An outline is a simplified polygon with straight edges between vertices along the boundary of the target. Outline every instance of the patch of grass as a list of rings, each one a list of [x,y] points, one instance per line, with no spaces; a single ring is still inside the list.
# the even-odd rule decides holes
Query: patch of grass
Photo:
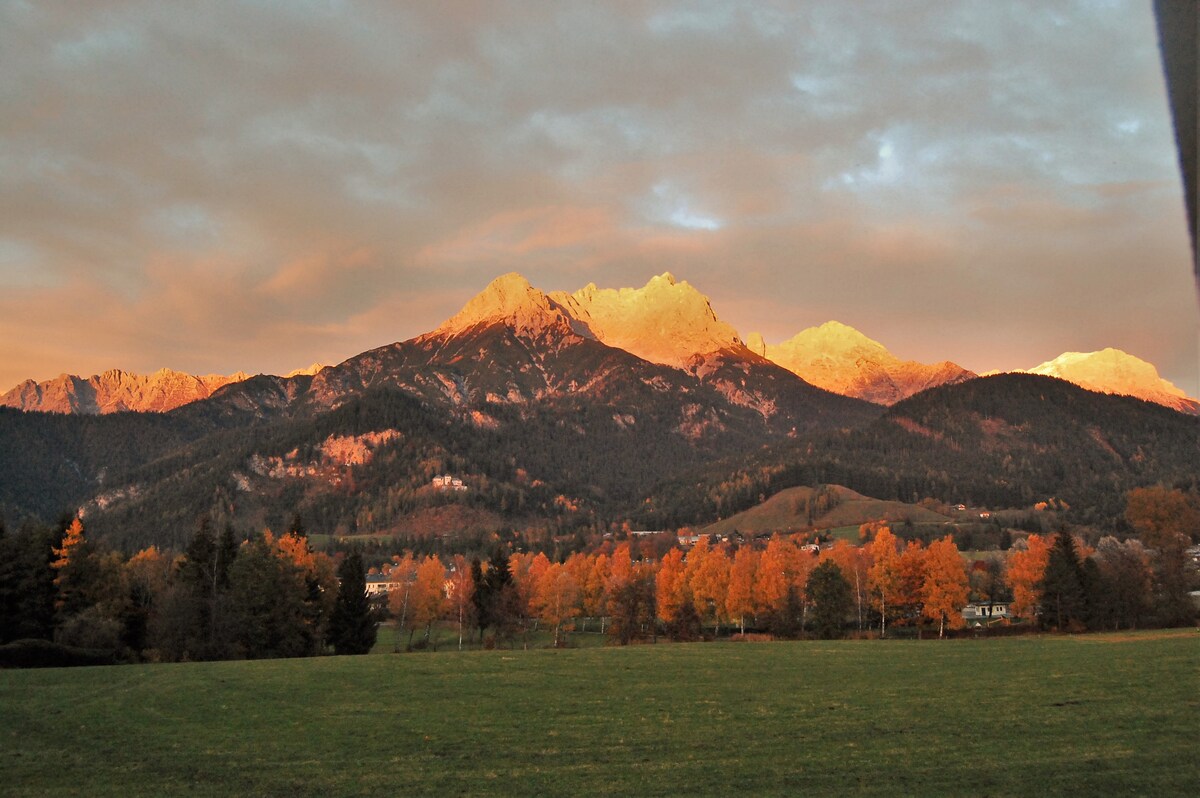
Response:
[[[295,796],[399,794],[880,795],[1193,795],[1200,780],[1200,761],[1195,755],[1199,634],[1186,632],[914,642],[895,641],[689,644],[565,650],[498,651],[0,672],[0,793],[7,795],[177,795],[285,794]]]

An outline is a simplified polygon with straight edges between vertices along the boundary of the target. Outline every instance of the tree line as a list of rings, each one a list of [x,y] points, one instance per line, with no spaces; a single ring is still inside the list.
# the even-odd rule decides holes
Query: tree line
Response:
[[[1078,631],[1192,623],[1197,615],[1189,594],[1197,576],[1187,549],[1200,531],[1200,509],[1181,491],[1152,487],[1127,494],[1125,517],[1137,537],[1106,537],[1090,547],[1067,530],[1018,538],[1010,549],[968,561],[950,536],[928,542],[902,539],[885,523],[865,524],[857,546],[843,539],[822,547],[797,536],[777,534],[764,541],[724,542],[704,537],[685,551],[670,535],[607,541],[596,549],[553,560],[544,552],[511,552],[498,547],[489,559],[403,553],[373,571],[388,584],[384,606],[373,606],[366,595],[364,561],[357,550],[332,556],[312,550],[299,517],[282,533],[239,537],[228,524],[218,533],[204,520],[184,551],[173,556],[150,546],[127,559],[92,543],[78,518],[56,531],[30,529],[0,539],[0,644],[25,638],[52,639],[63,646],[117,652],[122,659],[166,661],[364,653],[375,644],[376,626],[386,611],[396,627],[396,649],[436,645],[435,625],[456,627],[459,644],[512,645],[543,629],[561,646],[571,631],[598,631],[621,643],[662,636],[682,641],[757,631],[779,637],[839,637],[851,632],[884,636],[903,630],[936,629],[939,636],[964,626],[964,605],[1005,603],[1028,628]]]
[[[217,534],[204,519],[184,551],[174,556],[152,545],[127,558],[92,542],[81,519],[75,518],[55,529],[27,528],[14,535],[0,534],[0,643],[28,640],[52,640],[62,647],[64,660],[71,660],[71,652],[107,652],[113,661],[173,661],[311,656],[327,652],[364,653],[375,643],[376,621],[364,591],[364,567],[361,556],[353,551],[339,562],[311,549],[299,519],[278,537],[268,530],[258,535],[240,537],[227,525]]]

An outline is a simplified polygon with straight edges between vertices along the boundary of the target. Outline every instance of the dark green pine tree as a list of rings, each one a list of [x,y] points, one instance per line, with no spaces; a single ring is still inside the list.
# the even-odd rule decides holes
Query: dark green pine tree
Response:
[[[835,639],[844,636],[845,622],[852,609],[852,591],[840,568],[833,561],[827,561],[817,566],[811,573],[806,584],[806,591],[812,603],[811,616],[815,633],[822,639]]]
[[[471,599],[479,632],[480,642],[482,643],[484,630],[488,624],[487,612],[489,604],[489,594],[481,563],[477,556],[471,560],[471,572],[473,591]]]
[[[1064,531],[1058,533],[1049,553],[1047,565],[1042,581],[1042,618],[1052,622],[1058,630],[1065,631],[1074,622],[1081,623],[1086,621],[1087,613],[1085,583],[1084,575],[1072,535],[1068,532]]]
[[[337,598],[331,616],[327,638],[337,654],[367,654],[375,644],[377,633],[375,614],[366,593],[365,569],[361,555],[356,549],[344,558],[338,570],[339,586]]]
[[[295,512],[292,516],[285,534],[292,535],[303,538],[307,538],[307,530],[299,513]]]

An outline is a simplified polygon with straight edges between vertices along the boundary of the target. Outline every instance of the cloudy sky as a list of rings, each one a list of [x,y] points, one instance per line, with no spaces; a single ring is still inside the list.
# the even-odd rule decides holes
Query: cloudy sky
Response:
[[[166,366],[195,373],[285,372],[317,360],[328,363],[432,329],[497,275],[515,269],[543,289],[638,285],[666,269],[707,293],[720,317],[773,343],[831,318],[853,325],[905,358],[956,361],[975,370],[1030,367],[1064,352],[1116,346],[1147,359],[1192,395],[1198,394],[1197,311],[1179,182],[1149,0],[1142,2],[485,3],[255,2],[48,3],[0,0],[0,392],[21,380],[120,367],[145,373]]]

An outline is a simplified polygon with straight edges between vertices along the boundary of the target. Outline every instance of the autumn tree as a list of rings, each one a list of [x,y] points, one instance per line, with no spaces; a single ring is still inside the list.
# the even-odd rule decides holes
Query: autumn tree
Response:
[[[753,615],[755,608],[753,589],[756,577],[759,557],[755,551],[746,545],[736,551],[730,570],[728,586],[725,599],[725,609],[727,616],[737,621],[741,633],[745,634],[745,620],[747,615]]]
[[[868,603],[868,572],[871,565],[869,551],[864,547],[856,546],[845,540],[838,540],[828,552],[828,558],[841,568],[844,576],[851,587],[856,611],[857,628],[862,631],[864,623],[864,611]]]
[[[122,616],[123,642],[129,649],[140,654],[149,646],[149,623],[157,604],[168,588],[173,564],[171,559],[153,545],[134,554],[123,566],[121,575],[123,591],[127,599]]]
[[[605,631],[605,617],[607,613],[607,593],[610,574],[610,564],[609,557],[603,553],[597,553],[590,561],[590,565],[586,570],[585,578],[581,585],[582,597],[581,601],[585,616],[597,617],[601,618],[601,634]]]
[[[578,585],[569,570],[562,564],[554,563],[548,565],[537,577],[532,604],[532,608],[540,618],[548,624],[553,626],[554,645],[557,649],[562,643],[561,633],[565,621],[573,616],[575,606],[578,600]]]
[[[846,619],[852,608],[851,588],[837,564],[827,560],[816,567],[809,575],[806,586],[806,592],[812,605],[812,627],[817,636],[822,639],[836,639],[844,636]]]
[[[676,548],[670,550],[662,559],[659,565],[656,582],[656,595],[657,615],[667,625],[674,623],[680,610],[688,599],[686,573],[686,566],[682,550]]]
[[[1153,579],[1151,569],[1151,554],[1139,540],[1133,539],[1122,541],[1107,535],[1099,541],[1094,559],[1098,568],[1101,585],[1099,606],[1095,608],[1099,625],[1115,629],[1126,628],[1137,628],[1149,614],[1152,608]]]
[[[1142,542],[1153,551],[1153,569],[1156,612],[1160,625],[1177,626],[1191,624],[1197,615],[1189,595],[1187,545],[1200,537],[1200,512],[1194,499],[1181,491],[1155,487],[1131,490],[1127,496],[1125,518],[1137,533]]]
[[[687,572],[688,583],[697,611],[703,619],[707,619],[714,626],[714,634],[719,634],[720,625],[724,615],[725,598],[729,579],[729,561],[723,549],[719,547],[711,547],[705,538],[701,538],[689,554]]]
[[[943,637],[946,623],[952,628],[960,628],[964,622],[961,612],[967,601],[969,590],[969,583],[965,564],[951,536],[947,536],[930,544],[925,553],[924,562],[925,578],[922,587],[923,612],[925,617],[938,623],[939,638]]]
[[[91,591],[96,578],[95,561],[92,555],[92,546],[85,534],[83,523],[76,517],[65,531],[60,545],[53,550],[55,558],[50,564],[56,575],[54,581],[56,592],[55,606],[61,618],[79,613],[88,606],[91,600]]]
[[[411,644],[411,623],[412,619],[411,602],[413,587],[416,577],[417,564],[410,551],[405,553],[394,562],[389,573],[388,610],[395,621],[396,631],[394,650],[398,652],[400,648],[400,637],[406,629],[410,631],[408,639]]]
[[[637,563],[628,577],[622,580],[611,596],[610,601],[612,616],[611,634],[624,646],[640,635],[644,628],[656,629],[656,594],[654,569],[649,564]]]
[[[815,565],[813,556],[798,549],[790,538],[777,534],[771,538],[759,561],[754,589],[757,612],[767,617],[772,632],[791,637],[796,628],[797,617],[802,624],[807,579]]]
[[[330,619],[327,635],[328,641],[338,655],[357,655],[369,653],[375,643],[377,635],[377,626],[374,612],[366,592],[365,569],[361,554],[358,550],[354,550],[344,558],[338,568],[339,582],[336,599]]]
[[[1041,604],[1041,587],[1049,555],[1049,541],[1036,534],[1030,534],[1022,546],[1020,541],[1009,550],[1006,571],[1006,579],[1013,596],[1012,609],[1015,616],[1025,618],[1034,618]]]
[[[472,599],[474,594],[474,575],[478,560],[474,560],[469,565],[464,555],[455,555],[451,566],[449,603],[457,623],[458,633],[458,649],[462,651],[463,645],[464,629],[469,629],[473,623],[474,604]]]
[[[898,565],[899,583],[896,593],[896,603],[901,623],[919,623],[924,616],[924,595],[923,590],[926,577],[926,551],[918,540],[909,540],[901,553]]]
[[[337,594],[337,580],[335,567],[331,559],[323,553],[311,550],[306,536],[290,532],[273,540],[278,557],[293,565],[299,573],[304,585],[303,609],[311,648],[318,651],[326,637],[326,628]],[[268,531],[264,536],[268,541],[272,537]]]
[[[433,623],[439,619],[443,613],[445,605],[445,594],[444,589],[446,573],[444,565],[437,556],[428,556],[421,562],[416,571],[410,602],[413,622],[411,628],[424,627],[423,644],[429,644]],[[412,630],[410,630],[409,643],[411,647]]]
[[[900,571],[900,556],[897,549],[897,540],[889,528],[885,526],[876,530],[874,539],[870,545],[869,552],[872,563],[867,573],[870,592],[880,613],[880,636],[886,636],[887,622],[889,611],[894,614],[901,582]]]

